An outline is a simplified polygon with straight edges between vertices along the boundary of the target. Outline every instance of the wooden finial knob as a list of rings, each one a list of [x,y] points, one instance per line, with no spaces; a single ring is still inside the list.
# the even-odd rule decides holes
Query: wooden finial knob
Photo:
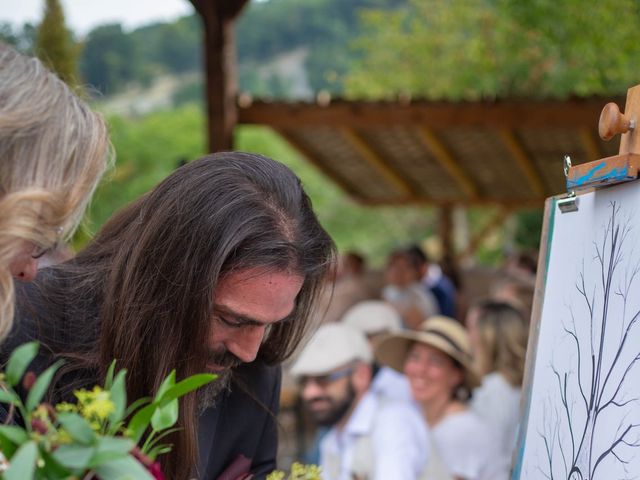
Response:
[[[627,133],[629,130],[634,128],[633,122],[621,113],[617,104],[612,102],[607,104],[606,104],[601,113],[599,121],[599,134],[602,139],[606,141],[611,139],[617,134]]]

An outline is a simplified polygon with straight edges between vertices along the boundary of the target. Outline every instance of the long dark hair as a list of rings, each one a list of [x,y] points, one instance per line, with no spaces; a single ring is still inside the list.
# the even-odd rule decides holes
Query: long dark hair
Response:
[[[220,279],[230,272],[257,267],[300,274],[305,279],[291,320],[274,326],[258,352],[258,359],[270,364],[281,362],[291,355],[309,328],[309,314],[325,278],[335,259],[333,243],[316,218],[299,179],[284,165],[259,155],[229,152],[210,155],[179,168],[150,192],[115,215],[75,259],[53,270],[51,275],[58,280],[42,287],[49,299],[53,288],[61,289],[56,296],[65,300],[48,302],[65,310],[64,316],[74,324],[65,327],[83,330],[75,334],[74,352],[65,351],[68,373],[74,369],[93,369],[102,379],[112,359],[128,371],[127,389],[130,400],[155,393],[163,378],[175,367],[179,378],[204,371],[207,354],[206,342],[211,324],[214,292]],[[169,479],[188,479],[197,457],[197,397],[192,394],[182,399],[179,423],[183,429],[174,435],[172,452],[161,459]]]

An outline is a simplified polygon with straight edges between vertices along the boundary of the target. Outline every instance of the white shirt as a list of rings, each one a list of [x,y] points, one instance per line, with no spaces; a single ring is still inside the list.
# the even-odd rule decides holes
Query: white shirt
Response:
[[[353,480],[352,473],[361,471],[353,464],[363,464],[362,459],[355,458],[361,456],[363,443],[366,444],[367,457],[364,462],[369,470],[366,480],[388,480],[392,479],[413,480],[419,478],[426,465],[429,455],[428,430],[418,410],[403,402],[381,401],[373,392],[368,392],[358,403],[346,424],[340,432],[336,427],[331,428],[320,444],[320,463],[323,480]]]
[[[487,423],[493,427],[498,438],[498,444],[507,463],[511,464],[512,455],[515,448],[516,440],[520,419],[520,409],[521,389],[513,386],[507,382],[503,375],[497,372],[492,372],[483,378],[482,385],[474,390],[471,403],[471,408]]]
[[[506,480],[508,476],[508,466],[504,463],[498,447],[495,434],[490,427],[486,424],[471,410],[467,410],[447,415],[431,429],[434,446],[437,450],[443,463],[454,477],[460,477],[466,480]]]
[[[413,404],[414,402],[409,382],[406,376],[386,366],[381,366],[374,377],[370,387],[370,390],[382,398],[393,400],[401,401]]]

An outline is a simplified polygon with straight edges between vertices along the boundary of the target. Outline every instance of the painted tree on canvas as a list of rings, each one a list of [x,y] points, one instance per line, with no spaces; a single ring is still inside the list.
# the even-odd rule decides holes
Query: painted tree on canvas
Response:
[[[594,480],[605,477],[606,465],[616,461],[616,467],[628,478],[637,478],[638,473],[626,468],[640,451],[640,421],[633,418],[633,413],[640,405],[640,386],[631,381],[635,367],[640,361],[640,347],[637,340],[640,333],[640,310],[632,310],[630,306],[640,287],[640,262],[634,255],[630,223],[622,220],[620,204],[611,202],[609,219],[593,243],[593,260],[597,274],[593,276],[593,270],[585,268],[585,261],[575,284],[574,296],[578,301],[567,304],[567,313],[562,322],[561,330],[566,334],[572,349],[572,362],[563,366],[557,365],[552,361],[550,367],[556,381],[557,391],[548,397],[543,409],[542,421],[538,432],[542,439],[546,458],[537,467],[537,477],[541,474],[547,479]]]

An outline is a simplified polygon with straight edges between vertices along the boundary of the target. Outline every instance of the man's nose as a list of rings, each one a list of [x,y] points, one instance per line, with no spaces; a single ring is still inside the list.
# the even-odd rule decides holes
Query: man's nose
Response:
[[[256,326],[242,329],[235,334],[232,339],[227,340],[226,344],[226,348],[237,357],[245,363],[249,363],[255,360],[259,349],[262,343],[265,334],[266,326]]]
[[[312,380],[313,379],[309,379],[304,382],[301,393],[301,396],[304,401],[308,401],[319,396],[324,393],[322,388],[318,384],[317,382]]]

